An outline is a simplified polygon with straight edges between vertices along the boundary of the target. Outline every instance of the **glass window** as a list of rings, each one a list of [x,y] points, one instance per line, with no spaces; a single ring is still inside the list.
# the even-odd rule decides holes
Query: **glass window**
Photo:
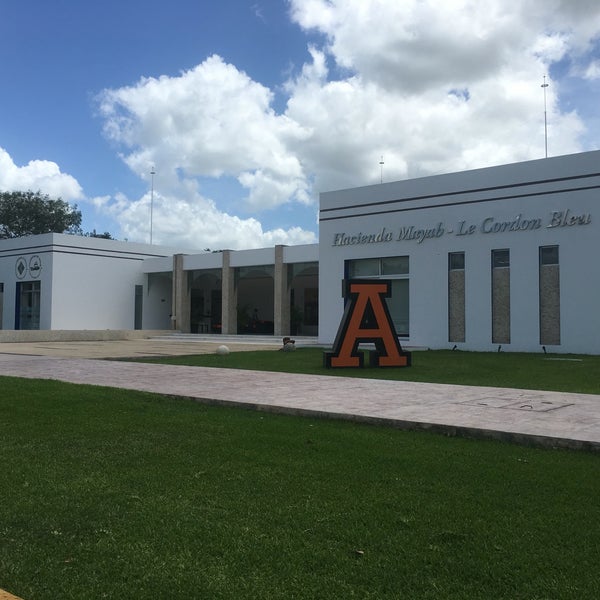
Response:
[[[350,278],[363,277],[376,277],[382,275],[386,276],[395,275],[409,275],[409,256],[398,256],[396,257],[373,258],[352,260],[348,261],[348,275]]]
[[[492,264],[493,268],[505,268],[510,266],[510,253],[508,249],[504,249],[500,250],[492,250]]]
[[[540,247],[540,265],[559,265],[559,250],[558,246],[547,246],[545,247]]]
[[[409,279],[392,280],[392,292],[391,297],[386,299],[391,318],[398,336],[405,337],[409,337]]]
[[[390,277],[392,286],[391,297],[385,299],[398,336],[408,337],[409,333],[409,256],[399,256],[397,257],[390,257],[348,260],[345,264],[348,278],[369,277]]]
[[[449,253],[449,270],[464,270],[465,266],[465,256],[464,252],[457,252],[455,253]]]
[[[397,257],[386,257],[381,259],[381,275],[404,275],[409,273],[409,256],[399,256]]]
[[[377,258],[373,259],[361,259],[349,261],[349,266],[348,273],[350,278],[370,276],[378,276],[380,273],[380,260]]]

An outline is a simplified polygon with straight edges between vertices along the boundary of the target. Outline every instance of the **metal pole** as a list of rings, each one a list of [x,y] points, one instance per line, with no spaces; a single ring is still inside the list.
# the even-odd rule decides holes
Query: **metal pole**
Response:
[[[544,121],[545,143],[545,157],[548,158],[548,152],[547,129],[547,121],[546,98],[546,88],[550,85],[546,83],[546,77],[544,74],[543,79],[543,84],[540,86],[543,88],[544,98]]]
[[[380,183],[383,183],[383,164],[384,166],[383,156],[381,156],[381,159],[379,163],[380,167]]]
[[[150,218],[150,243],[152,246],[153,240],[153,208],[154,186],[154,175],[156,174],[154,166],[151,170],[151,195]]]

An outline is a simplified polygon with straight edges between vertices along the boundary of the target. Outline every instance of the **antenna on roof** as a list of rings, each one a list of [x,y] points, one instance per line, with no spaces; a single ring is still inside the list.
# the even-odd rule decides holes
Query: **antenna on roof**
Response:
[[[150,215],[150,246],[153,242],[153,213],[154,191],[154,176],[156,173],[155,168],[156,167],[152,166],[150,174],[151,174],[151,192]]]
[[[546,74],[543,77],[543,84],[540,86],[543,88],[544,100],[544,122],[545,144],[545,157],[548,158],[548,152],[547,129],[547,121],[546,98],[546,88],[550,85],[546,81]]]
[[[381,156],[381,159],[379,163],[380,167],[380,183],[383,183],[383,167],[384,163],[383,156]]]

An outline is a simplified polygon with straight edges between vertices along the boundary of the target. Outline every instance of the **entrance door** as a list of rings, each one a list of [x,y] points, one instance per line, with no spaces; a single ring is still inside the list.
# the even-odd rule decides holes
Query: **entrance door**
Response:
[[[41,285],[39,281],[31,282],[18,282],[16,289],[16,304],[15,329],[20,330],[40,330]]]

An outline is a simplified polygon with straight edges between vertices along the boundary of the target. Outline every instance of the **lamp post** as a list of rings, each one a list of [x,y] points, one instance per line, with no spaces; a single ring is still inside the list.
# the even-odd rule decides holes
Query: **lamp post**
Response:
[[[540,86],[543,88],[544,100],[544,121],[545,143],[545,157],[548,158],[548,153],[547,130],[547,121],[546,98],[546,89],[549,85],[546,81],[546,77],[544,74],[543,79],[543,84]]]
[[[150,216],[150,246],[153,242],[153,209],[154,187],[154,176],[156,173],[153,166],[150,173],[151,175],[151,193]]]
[[[381,156],[381,159],[379,163],[380,167],[380,183],[383,183],[383,167],[384,163],[383,156]]]

